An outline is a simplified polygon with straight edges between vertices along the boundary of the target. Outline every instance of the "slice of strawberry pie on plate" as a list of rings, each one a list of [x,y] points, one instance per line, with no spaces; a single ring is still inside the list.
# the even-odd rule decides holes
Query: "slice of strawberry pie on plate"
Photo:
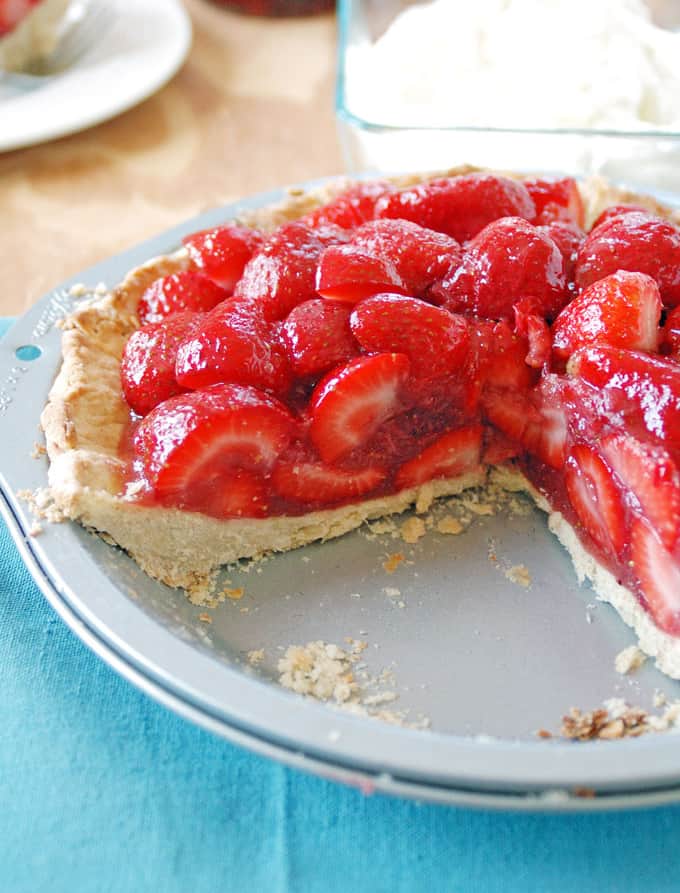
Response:
[[[0,71],[20,71],[29,65],[38,61],[51,52],[58,39],[62,21],[68,9],[70,0],[0,0]]]
[[[492,481],[499,487],[530,492],[572,558],[577,573],[635,629],[642,647],[668,675],[680,676],[680,216],[647,197],[625,193],[597,180],[580,184],[569,178],[531,178],[466,169],[438,176],[334,184],[187,237],[179,251],[137,267],[114,291],[77,309],[64,323],[63,362],[42,417],[49,455],[51,492],[62,512],[125,548],[148,574],[172,586],[191,587],[227,563],[339,536],[371,519],[407,510],[426,511],[433,499]]]

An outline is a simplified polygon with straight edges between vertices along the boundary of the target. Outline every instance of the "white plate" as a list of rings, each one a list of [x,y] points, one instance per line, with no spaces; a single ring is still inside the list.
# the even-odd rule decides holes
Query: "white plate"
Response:
[[[174,75],[186,57],[191,41],[191,24],[185,9],[178,0],[109,0],[117,19],[114,26],[68,71],[29,93],[16,93],[0,86],[0,151],[7,151],[39,143],[79,131],[109,119],[132,107],[152,95]]]

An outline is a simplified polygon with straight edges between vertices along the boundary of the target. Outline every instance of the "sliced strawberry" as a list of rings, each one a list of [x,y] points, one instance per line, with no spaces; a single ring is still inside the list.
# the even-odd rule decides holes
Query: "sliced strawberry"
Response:
[[[591,231],[595,230],[599,225],[615,217],[618,217],[629,213],[636,212],[646,214],[651,216],[651,212],[643,206],[630,203],[622,203],[606,207],[595,220],[591,227]]]
[[[228,224],[193,234],[184,238],[183,243],[187,248],[194,267],[206,276],[231,293],[242,274],[246,264],[263,243],[264,237],[258,230],[232,224]]]
[[[406,354],[410,360],[412,374],[417,378],[427,380],[450,374],[459,368],[465,359],[470,342],[469,325],[464,318],[415,298],[392,295],[378,295],[361,302],[352,313],[350,323],[353,334],[364,349],[370,352],[397,352]]]
[[[366,357],[360,357],[329,373],[315,388],[309,404],[311,413],[310,437],[324,462],[333,463],[369,439],[382,423],[400,410],[401,404],[400,396],[409,374],[410,364],[407,356],[399,353],[384,353]]]
[[[200,326],[203,315],[184,311],[168,319],[146,325],[134,332],[126,343],[121,361],[121,386],[126,400],[135,413],[144,416],[161,402],[183,391],[184,387],[178,383],[175,377],[175,364],[179,345]]]
[[[221,384],[196,392],[180,395],[167,400],[148,415],[138,427],[134,440],[135,450],[143,465],[145,475],[157,496],[176,506],[203,505],[217,487],[228,486],[236,469],[243,469],[261,476],[268,474],[280,454],[288,445],[296,431],[296,422],[284,405],[255,388],[229,384]]]
[[[368,297],[386,291],[406,293],[406,284],[398,272],[395,263],[387,258],[372,255],[366,248],[351,243],[330,246],[321,254],[316,279],[316,289],[323,297],[334,300],[354,304]]]
[[[303,222],[314,228],[323,225],[333,224],[348,229],[353,229],[374,217],[375,205],[378,200],[393,191],[394,187],[385,181],[367,181],[358,183],[341,193],[328,203],[323,205],[302,218]]]
[[[543,395],[551,387],[551,379],[547,378],[543,387],[530,393],[525,393],[503,388],[489,388],[482,394],[481,405],[486,418],[509,438],[522,444],[524,448],[550,466],[558,469],[563,466],[566,454],[567,424],[564,408]]]
[[[299,221],[293,221],[282,226],[272,234],[247,264],[234,292],[235,296],[257,303],[261,308],[266,319],[277,320],[284,319],[296,305],[317,296],[316,287],[316,272],[321,252],[329,245],[338,243],[346,239],[346,234],[337,227],[323,227],[315,230]]]
[[[666,632],[674,636],[680,635],[680,566],[672,554],[663,546],[655,532],[650,528],[644,520],[638,519],[633,524],[631,538],[631,552],[633,569],[639,584],[641,593],[657,625]]]
[[[229,292],[202,274],[188,271],[181,272],[157,279],[144,291],[138,307],[138,315],[142,325],[157,322],[169,316],[186,310],[207,312],[229,297]]]
[[[573,221],[578,227],[583,227],[585,216],[583,203],[577,182],[572,178],[530,178],[523,181],[526,188],[534,203],[536,210],[535,224],[546,224],[552,221]]]
[[[680,364],[668,358],[607,346],[581,348],[573,354],[567,366],[569,374],[585,381],[597,388],[601,414],[622,419],[632,434],[653,437],[655,441],[675,446],[680,444]]]
[[[241,469],[233,469],[215,481],[211,481],[210,490],[201,494],[200,509],[203,513],[222,519],[243,517],[262,518],[267,516],[269,510],[267,488],[262,478],[257,474]],[[191,500],[192,507],[197,506],[196,502]]]
[[[399,490],[417,486],[436,478],[453,477],[479,468],[482,440],[482,425],[474,425],[448,432],[441,436],[415,457],[402,465],[396,474],[395,485]]]
[[[353,335],[349,323],[351,307],[341,302],[319,299],[313,299],[298,305],[292,310],[284,323],[282,336],[293,371],[299,376],[315,375],[326,371],[350,359],[359,353],[360,347]]]
[[[680,472],[665,447],[640,442],[626,433],[605,437],[599,444],[603,457],[628,492],[634,497],[638,507],[658,534],[664,546],[672,550],[677,540],[680,524]]]
[[[492,428],[486,428],[484,431],[484,447],[482,457],[482,464],[487,465],[498,465],[523,455],[524,449],[520,443],[508,437],[501,432]]]
[[[451,236],[461,243],[473,237],[489,223],[502,217],[514,216],[532,220],[535,215],[535,206],[527,190],[520,182],[494,174],[473,173],[454,177],[437,179],[389,194],[376,202],[375,217],[406,219],[428,228]]]
[[[662,307],[658,286],[652,278],[644,274],[626,272],[622,270],[595,282],[574,298],[559,314],[552,327],[554,353],[560,359],[566,360],[577,348],[590,344],[604,344],[617,347],[652,351],[656,349],[659,341],[659,323]]]
[[[672,310],[668,315],[663,330],[663,343],[662,347],[667,354],[676,360],[680,360],[680,305]]]
[[[495,387],[522,390],[529,388],[535,381],[536,375],[525,362],[529,349],[528,338],[514,334],[507,321],[503,320],[496,323],[489,321],[477,321],[472,327],[476,335],[474,339],[478,356],[479,369],[478,373],[482,387]]]
[[[664,305],[671,307],[680,303],[680,229],[669,221],[640,212],[632,212],[607,219],[590,233],[580,249],[575,270],[576,282],[580,289],[586,288],[594,282],[620,270],[647,274],[657,282]]]
[[[273,329],[262,317],[257,305],[241,305],[228,302],[219,305],[203,318],[200,328],[186,336],[178,346],[175,370],[177,381],[183,388],[199,389],[222,381],[253,386],[276,393],[284,393],[290,386],[292,377],[285,349],[275,336]]]
[[[313,462],[281,462],[275,469],[272,476],[273,485],[278,494],[288,500],[304,503],[317,503],[330,504],[351,498],[362,496],[377,488],[386,476],[385,470],[376,466],[371,466],[357,470],[343,470]]]
[[[528,429],[532,426],[540,425],[541,418],[531,403],[528,395],[499,387],[487,388],[482,398],[482,407],[485,417],[502,432],[508,437],[526,446],[525,442]]]
[[[425,297],[431,285],[444,277],[459,265],[463,253],[457,241],[449,236],[426,228],[407,220],[379,219],[364,224],[353,233],[349,242],[341,250],[330,247],[321,258],[317,283],[319,292],[331,298],[342,292],[352,296],[353,278],[362,284],[370,282],[375,287],[372,293],[396,290],[416,297]],[[374,259],[373,267],[367,263],[366,258]],[[348,267],[343,271],[341,264],[344,259]],[[369,296],[366,290],[360,297]]]
[[[533,297],[538,312],[547,317],[554,317],[568,300],[563,255],[549,236],[520,217],[507,217],[489,224],[468,244],[461,265],[439,285],[433,287],[432,294],[453,311],[469,312],[487,318],[498,319],[511,317],[514,303],[525,297]]]
[[[625,540],[624,518],[620,492],[613,480],[611,473],[602,459],[594,450],[582,444],[577,444],[572,449],[565,466],[565,482],[570,502],[583,526],[592,539],[607,553],[618,555],[622,550]]]

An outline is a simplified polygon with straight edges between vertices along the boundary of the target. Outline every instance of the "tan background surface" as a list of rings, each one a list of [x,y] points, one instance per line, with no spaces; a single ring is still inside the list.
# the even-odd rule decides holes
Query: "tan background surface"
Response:
[[[96,128],[47,144],[0,155],[0,315],[19,315],[55,284],[81,269],[206,209],[250,193],[319,176],[342,172],[342,163],[336,139],[333,106],[335,55],[335,21],[333,15],[284,20],[249,18],[229,13],[203,0],[185,0],[194,26],[194,43],[184,68],[164,89],[138,107]]]

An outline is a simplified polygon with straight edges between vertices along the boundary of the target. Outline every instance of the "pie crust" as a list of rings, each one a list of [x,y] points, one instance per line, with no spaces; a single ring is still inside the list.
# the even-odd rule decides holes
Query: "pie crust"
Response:
[[[509,466],[471,472],[454,478],[436,480],[399,493],[291,517],[219,519],[177,509],[138,504],[130,490],[124,492],[124,463],[117,450],[130,413],[120,387],[120,360],[127,338],[137,328],[136,305],[147,286],[157,278],[189,268],[189,259],[185,248],[170,255],[156,258],[131,271],[123,282],[110,292],[75,310],[63,323],[63,362],[41,417],[50,464],[49,483],[52,498],[63,514],[125,549],[146,573],[168,585],[190,589],[204,585],[220,565],[339,536],[369,520],[400,512],[415,504],[418,511],[426,509],[435,497],[451,495],[484,483],[490,473],[504,489],[529,492],[538,506],[549,514],[548,525],[570,554],[579,580],[589,579],[599,598],[612,604],[625,622],[637,632],[642,650],[656,658],[659,668],[673,678],[680,678],[680,640],[659,630],[632,592],[624,587],[583,548],[570,524],[555,511],[517,468]],[[267,231],[305,214],[348,186],[348,180],[340,180],[312,193],[292,189],[283,203],[249,213],[238,221]],[[588,226],[607,205],[623,202],[634,202],[680,224],[680,212],[658,204],[654,199],[614,187],[597,177],[580,184]],[[433,175],[392,178],[400,186],[425,180]],[[479,169],[468,167],[449,170],[444,175],[467,173]]]

